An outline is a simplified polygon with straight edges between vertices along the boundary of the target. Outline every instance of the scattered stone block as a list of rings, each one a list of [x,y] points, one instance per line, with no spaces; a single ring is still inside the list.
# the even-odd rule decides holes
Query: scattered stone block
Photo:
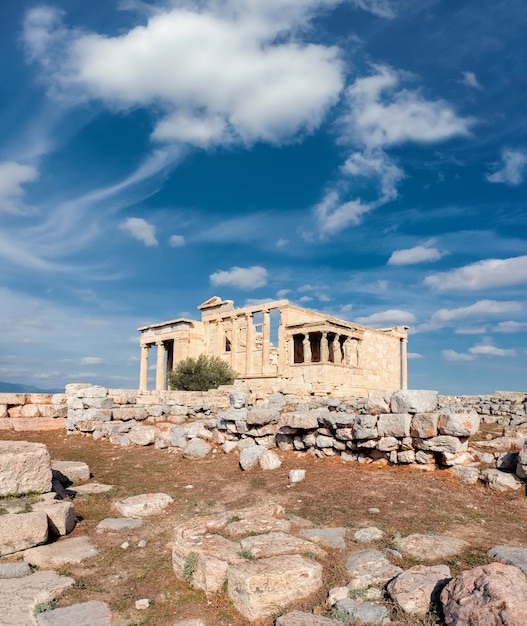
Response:
[[[158,434],[157,428],[153,426],[137,426],[132,428],[129,432],[129,439],[130,443],[137,445],[146,446],[153,444]]]
[[[391,621],[388,615],[388,611],[386,607],[382,605],[369,602],[360,602],[353,600],[349,597],[339,601],[336,604],[336,608],[347,612],[353,620],[357,620],[361,623],[367,623],[371,625],[381,625],[390,624]]]
[[[132,518],[107,518],[98,523],[96,528],[97,532],[112,531],[117,531],[125,529],[132,529],[137,528],[144,524],[144,522],[142,519]]]
[[[464,540],[449,536],[433,535],[412,534],[404,538],[401,538],[396,540],[399,549],[403,555],[408,556],[427,561],[439,560],[449,558],[458,554],[469,548],[470,544]]]
[[[387,586],[387,590],[392,599],[396,601],[406,614],[423,614],[429,611],[431,601],[437,601],[443,588],[449,581],[451,577],[449,566],[444,565],[440,565],[428,567],[427,566],[417,565],[402,573],[391,581]]]
[[[267,450],[261,454],[258,459],[258,462],[262,470],[273,470],[279,468],[282,464],[281,460],[276,453],[271,450]]]
[[[487,553],[488,556],[503,563],[514,566],[521,570],[527,576],[527,548],[523,548],[504,545],[497,545],[490,549]]]
[[[260,456],[268,450],[264,446],[256,445],[252,445],[249,447],[245,448],[240,451],[239,463],[242,470],[247,470],[257,465]]]
[[[154,493],[152,494],[146,494],[130,497],[115,503],[115,507],[122,516],[128,518],[142,518],[160,514],[174,501],[168,494],[160,493]]]
[[[342,625],[342,622],[321,616],[298,611],[293,611],[277,618],[275,622],[275,626],[338,626]]]
[[[333,549],[342,549],[346,548],[345,539],[347,528],[319,528],[303,529],[299,531],[299,533],[312,541]]]
[[[299,482],[304,480],[305,479],[306,471],[303,469],[294,469],[289,471],[289,480],[293,483]]]
[[[385,533],[381,530],[375,527],[368,527],[359,530],[355,532],[354,536],[354,540],[363,543],[370,543],[377,540],[381,539]]]
[[[478,482],[480,473],[478,467],[453,466],[450,471],[461,479],[464,483],[469,484],[474,484]]]
[[[183,452],[183,456],[188,459],[200,459],[204,458],[211,452],[212,448],[208,443],[199,438],[195,438],[190,441],[186,446]]]
[[[109,626],[111,623],[111,611],[109,606],[105,602],[92,600],[87,602],[77,604],[67,607],[55,609],[37,614],[37,621],[39,626],[71,626],[74,624],[77,626]]]
[[[8,555],[20,551],[37,546],[46,542],[48,538],[48,516],[43,511],[15,514],[9,514],[0,516],[0,556]]]
[[[25,561],[33,565],[43,568],[57,568],[67,564],[78,564],[89,558],[97,555],[99,551],[90,541],[87,537],[74,537],[55,542],[50,544],[29,549],[25,551],[23,557]]]
[[[238,390],[234,390],[229,393],[229,401],[232,408],[237,409],[245,408],[247,405],[247,395],[244,391]]]
[[[33,511],[42,511],[47,515],[48,519],[49,529],[52,534],[63,536],[69,534],[74,529],[76,521],[76,515],[74,505],[69,500],[54,500],[54,494],[48,494],[52,497],[45,497],[42,501],[32,504]]]
[[[75,486],[72,492],[83,495],[89,494],[104,493],[109,491],[113,489],[113,486],[96,482],[92,482],[83,485]]]
[[[518,626],[527,623],[527,579],[523,573],[515,567],[499,563],[493,563],[488,565],[478,567],[462,572],[450,581],[443,590],[440,597],[443,607],[446,626]]]
[[[314,556],[321,557],[327,556],[327,553],[311,541],[302,539],[282,532],[271,532],[266,534],[247,537],[241,540],[240,544],[243,550],[249,550],[255,558],[265,558],[288,554],[296,554],[305,555],[309,553]]]
[[[14,563],[6,563],[0,564],[0,579],[21,578],[30,575],[32,571],[28,563],[22,562],[16,562]]]
[[[495,469],[483,469],[480,474],[480,479],[491,489],[502,492],[509,490],[516,490],[521,488],[524,483],[514,474]]]
[[[90,470],[88,465],[84,462],[64,461],[51,461],[51,467],[53,471],[53,477],[63,482],[64,486],[86,481],[90,479]]]
[[[32,492],[43,493],[51,491],[52,473],[50,456],[45,445],[37,443],[10,441],[0,441],[0,496]]]
[[[392,565],[382,552],[373,549],[358,552],[351,555],[348,559],[346,565],[346,569],[350,577],[348,585],[349,590],[363,589],[371,586],[382,587],[390,580],[404,571],[399,567]]]
[[[314,593],[322,586],[322,566],[310,559],[304,558],[298,555],[287,555],[247,562],[232,566],[228,569],[228,594],[236,609],[249,620],[255,620],[275,614],[278,607],[285,607],[293,602],[307,597]]]

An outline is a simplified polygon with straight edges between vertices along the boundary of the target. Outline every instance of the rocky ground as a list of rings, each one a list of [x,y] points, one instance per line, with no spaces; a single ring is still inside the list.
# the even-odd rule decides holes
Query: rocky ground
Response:
[[[399,539],[414,534],[451,537],[469,542],[461,551],[447,558],[430,559],[424,548],[412,556],[389,557],[394,565],[404,570],[420,564],[449,566],[451,575],[493,561],[486,552],[495,545],[527,546],[527,528],[523,522],[527,513],[525,490],[500,493],[490,490],[481,484],[467,485],[447,471],[358,464],[331,458],[321,460],[294,452],[278,452],[283,464],[278,469],[266,471],[257,468],[241,472],[236,455],[218,453],[199,461],[183,459],[181,455],[151,448],[125,448],[79,436],[67,436],[60,432],[43,433],[5,433],[2,438],[45,443],[53,459],[82,461],[88,464],[94,481],[114,486],[110,491],[76,496],[73,503],[79,520],[69,538],[86,537],[99,549],[99,553],[80,563],[60,567],[58,573],[73,577],[75,582],[58,596],[55,606],[64,607],[80,602],[99,601],[107,603],[112,612],[112,623],[118,626],[147,625],[171,626],[185,620],[200,620],[208,626],[219,624],[239,626],[251,623],[266,626],[274,623],[273,617],[250,622],[239,614],[223,589],[208,595],[193,589],[175,575],[172,562],[172,548],[175,527],[201,516],[212,516],[273,501],[284,508],[286,516],[305,518],[317,527],[345,528],[345,549],[326,549],[326,554],[318,559],[323,567],[323,589],[298,603],[295,608],[328,616],[332,613],[326,602],[329,590],[349,583],[348,563],[351,556],[367,548],[382,550],[395,548]],[[96,528],[102,519],[119,516],[114,503],[130,496],[157,492],[167,493],[174,501],[163,513],[148,519],[140,527],[101,532]],[[435,624],[436,618],[432,613],[420,618],[406,617],[388,605],[393,624]],[[374,526],[385,533],[369,545],[354,538],[356,531]],[[305,479],[296,483],[289,481],[289,472],[294,469],[306,469]],[[149,599],[148,608],[136,608],[136,601]]]

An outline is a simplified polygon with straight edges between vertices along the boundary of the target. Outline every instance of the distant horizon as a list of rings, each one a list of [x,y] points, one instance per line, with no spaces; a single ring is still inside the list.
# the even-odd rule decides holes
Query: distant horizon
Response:
[[[295,304],[369,327],[409,326],[409,386],[452,394],[488,394],[497,389],[521,389],[527,382],[527,124],[523,92],[527,51],[527,13],[523,0],[446,3],[435,0],[142,0],[77,2],[22,0],[4,3],[0,28],[2,109],[0,128],[0,379],[54,389],[80,379],[114,388],[136,388],[139,375],[139,327],[169,319],[199,316],[196,307],[215,294],[240,306],[284,298]]]

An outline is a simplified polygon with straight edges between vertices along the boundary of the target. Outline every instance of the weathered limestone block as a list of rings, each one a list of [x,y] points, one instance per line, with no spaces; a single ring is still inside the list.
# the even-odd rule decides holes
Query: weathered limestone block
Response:
[[[48,538],[48,518],[46,513],[39,511],[27,513],[9,514],[0,516],[0,557],[7,555],[39,545],[46,542]]]
[[[349,590],[362,589],[371,586],[382,586],[403,571],[400,567],[392,565],[382,552],[378,550],[370,549],[372,550],[365,550],[352,554],[348,559],[346,565],[346,569],[350,577],[348,585]]]
[[[515,470],[518,477],[524,480],[527,480],[527,445],[524,445],[518,454],[517,463]]]
[[[335,439],[333,437],[325,435],[318,435],[316,438],[316,447],[321,448],[331,448],[333,447],[335,443]]]
[[[377,416],[373,415],[358,415],[355,420],[352,429],[354,439],[364,440],[376,438],[378,436],[377,423]]]
[[[414,444],[417,449],[436,452],[446,452],[454,454],[466,451],[468,447],[468,441],[462,441],[457,437],[446,435],[440,435],[428,439],[414,438]]]
[[[106,409],[88,408],[81,411],[82,414],[81,419],[84,421],[97,421],[106,422],[112,419],[112,409]],[[68,411],[68,420],[70,416]]]
[[[218,419],[226,421],[242,422],[246,422],[248,414],[247,408],[241,408],[237,409],[231,408],[224,411],[218,412]]]
[[[211,446],[200,438],[194,438],[185,447],[183,452],[183,456],[188,459],[201,459],[206,457],[212,450],[212,446]]]
[[[406,537],[402,538],[396,540],[398,548],[404,555],[427,561],[439,560],[457,555],[470,547],[469,543],[463,540],[454,537],[438,535],[432,535],[412,534]]]
[[[382,437],[378,440],[377,448],[381,451],[393,451],[399,449],[399,440],[394,437],[390,436]]]
[[[263,470],[272,470],[276,469],[281,466],[282,462],[276,453],[271,450],[267,450],[261,454],[258,459],[258,463]]]
[[[393,391],[378,390],[376,391],[369,391],[366,405],[366,409],[369,414],[376,415],[391,413],[390,408],[391,398],[393,394]]]
[[[130,518],[141,518],[159,514],[174,501],[168,494],[160,493],[154,493],[135,496],[130,497],[115,503],[115,507],[120,514],[124,517]]]
[[[244,391],[238,390],[234,390],[229,393],[229,401],[232,408],[236,409],[245,408],[247,405],[247,395]]]
[[[48,519],[49,529],[53,534],[63,536],[69,534],[74,529],[76,521],[76,515],[73,503],[67,500],[54,500],[55,494],[45,494],[43,500],[32,505],[33,511],[42,511],[47,515]]]
[[[403,464],[414,463],[416,459],[416,455],[414,450],[403,450],[398,452],[397,453],[397,461],[398,463]]]
[[[107,389],[103,387],[99,386],[84,386],[77,389],[74,394],[78,398],[103,398],[107,396]],[[66,393],[69,394],[69,384],[66,388]]]
[[[251,536],[241,539],[240,544],[243,550],[249,550],[255,558],[267,558],[275,556],[290,554],[296,554],[305,555],[310,552],[313,556],[322,557],[327,556],[327,553],[313,542],[293,536],[283,532],[276,531],[261,535]]]
[[[527,623],[527,578],[520,570],[512,566],[499,563],[493,563],[465,571],[456,576],[443,590],[440,597],[443,607],[446,626],[519,626]]]
[[[67,418],[67,407],[64,405],[59,405],[51,404],[49,405],[40,405],[39,409],[42,417],[47,418]]]
[[[172,430],[171,439],[171,445],[175,447],[182,448],[186,446],[188,439],[188,428],[181,426],[177,426]]]
[[[326,415],[322,417],[319,416],[319,422],[325,426],[333,431],[337,429],[347,429],[351,430],[351,427],[354,423],[356,418],[355,414],[344,412],[331,412]]]
[[[441,464],[448,467],[458,465],[458,466],[467,465],[471,464],[475,462],[475,457],[470,451],[465,451],[454,454],[447,452],[442,453],[441,458]]]
[[[497,469],[485,469],[480,472],[480,479],[491,489],[502,492],[509,490],[516,490],[521,488],[524,483],[515,475],[511,473],[501,471]]]
[[[299,411],[295,412],[282,413],[279,422],[280,425],[298,429],[302,429],[306,430],[315,429],[318,427],[318,418],[316,412],[306,411]]]
[[[252,446],[242,449],[240,453],[239,463],[241,468],[244,470],[247,470],[253,467],[258,463],[259,457],[268,450],[264,446],[256,445],[252,445]]]
[[[371,543],[382,538],[386,534],[376,527],[366,527],[359,530],[355,532],[353,537],[355,541],[362,543]]]
[[[413,416],[411,421],[410,434],[412,437],[423,438],[423,439],[435,437],[438,433],[438,424],[439,414],[436,412],[432,413],[418,413]]]
[[[83,462],[55,460],[51,462],[51,469],[52,467],[54,477],[69,484],[73,484],[89,480],[90,476],[90,470],[88,464]]]
[[[275,614],[279,607],[285,607],[295,601],[308,597],[319,589],[322,585],[322,566],[310,559],[304,558],[298,555],[286,555],[251,561],[230,567],[228,571],[228,593],[231,600],[238,611],[251,621]]]
[[[438,392],[430,390],[399,390],[392,395],[391,402],[391,409],[393,413],[409,413],[413,414],[430,412],[436,410],[438,399]]]
[[[27,404],[20,407],[19,415],[15,417],[32,418],[41,417],[39,406],[35,404]]]
[[[250,408],[247,414],[247,421],[246,419],[248,425],[265,425],[279,422],[280,415],[277,409],[258,406]]]
[[[5,418],[8,416],[7,408],[7,404],[1,404],[0,402],[0,419]]]
[[[390,582],[387,587],[387,590],[392,599],[396,601],[405,613],[414,614],[423,614],[429,611],[431,601],[437,601],[444,586],[449,582],[451,575],[449,567],[445,565],[440,565],[428,567],[427,566],[417,565],[405,571]]]
[[[450,435],[458,437],[466,437],[475,434],[479,428],[480,423],[480,419],[478,415],[475,411],[457,412],[451,409],[446,409],[439,415],[438,426],[438,430],[441,435]]]
[[[31,492],[45,493],[51,490],[52,474],[50,456],[44,444],[24,442],[6,441],[0,441],[0,495],[6,495]]]
[[[412,419],[411,414],[382,414],[384,415],[379,415],[377,423],[378,433],[380,437],[386,437],[384,436],[402,438],[410,435],[410,427]]]
[[[27,401],[28,394],[24,393],[0,393],[2,404],[11,405],[25,405]]]
[[[136,445],[147,446],[153,444],[159,432],[156,427],[152,426],[137,426],[132,428],[129,432],[129,438],[130,442]]]

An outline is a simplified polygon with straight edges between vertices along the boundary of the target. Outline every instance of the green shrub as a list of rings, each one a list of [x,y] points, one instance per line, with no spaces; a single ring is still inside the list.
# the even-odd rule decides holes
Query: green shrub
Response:
[[[218,357],[209,357],[205,355],[201,355],[196,359],[190,357],[176,364],[176,367],[168,375],[168,387],[171,389],[193,391],[204,391],[217,388],[221,385],[228,385],[233,383],[236,377],[236,373],[232,369],[227,363]]]

